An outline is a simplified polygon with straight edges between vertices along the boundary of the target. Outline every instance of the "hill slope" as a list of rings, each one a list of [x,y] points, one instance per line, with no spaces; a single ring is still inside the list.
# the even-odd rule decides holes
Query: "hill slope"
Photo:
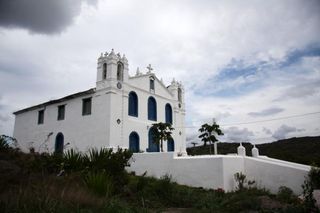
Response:
[[[281,140],[275,142],[257,145],[260,155],[265,155],[269,157],[298,163],[310,165],[314,163],[315,164],[320,165],[320,136],[316,136],[314,137],[307,137],[293,138]],[[221,154],[236,153],[239,143],[218,143],[218,153]],[[209,154],[209,146],[196,146],[198,147],[187,148],[188,154],[193,155],[198,155]],[[253,146],[248,143],[243,143],[247,151],[247,155],[251,155],[251,150]],[[212,154],[213,152],[213,144],[212,146]]]

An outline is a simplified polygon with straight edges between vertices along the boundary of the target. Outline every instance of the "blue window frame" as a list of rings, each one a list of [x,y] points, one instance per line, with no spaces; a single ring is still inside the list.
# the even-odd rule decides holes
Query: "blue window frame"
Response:
[[[131,134],[129,136],[129,150],[133,152],[134,153],[140,152],[138,151],[140,150],[139,143],[139,135],[135,132],[131,132]]]
[[[60,154],[64,153],[63,152],[64,146],[64,137],[62,133],[61,132],[57,134],[55,141],[55,153]]]
[[[167,151],[170,152],[174,152],[175,148],[174,150],[174,141],[172,138],[168,140],[167,143]]]
[[[128,115],[136,117],[138,117],[138,97],[136,93],[132,91],[129,94],[128,112]]]
[[[156,101],[153,97],[149,97],[148,102],[148,120],[157,121],[157,105]]]
[[[170,104],[168,102],[165,107],[165,119],[166,123],[174,124],[173,123],[172,118],[172,108]]]
[[[150,128],[149,130],[148,137],[148,145],[147,152],[158,152],[160,151],[159,144],[156,144],[154,141],[154,133],[155,129],[154,128]]]

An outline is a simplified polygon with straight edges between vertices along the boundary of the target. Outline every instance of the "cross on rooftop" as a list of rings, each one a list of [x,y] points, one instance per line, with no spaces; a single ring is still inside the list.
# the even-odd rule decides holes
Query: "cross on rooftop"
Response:
[[[146,67],[148,70],[148,72],[150,72],[154,69],[150,66],[152,65],[150,64]]]

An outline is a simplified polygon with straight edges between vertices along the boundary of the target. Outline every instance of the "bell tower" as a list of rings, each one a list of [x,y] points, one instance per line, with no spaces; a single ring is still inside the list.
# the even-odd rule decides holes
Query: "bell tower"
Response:
[[[117,83],[127,82],[128,78],[128,61],[124,54],[121,58],[120,53],[116,54],[115,53],[113,49],[112,49],[110,53],[106,52],[101,54],[97,62],[97,75],[96,86],[97,90],[99,90],[108,87],[116,87]]]

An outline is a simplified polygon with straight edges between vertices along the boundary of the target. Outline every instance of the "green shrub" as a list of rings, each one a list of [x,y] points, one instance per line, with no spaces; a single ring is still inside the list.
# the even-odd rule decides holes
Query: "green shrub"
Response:
[[[125,167],[130,165],[129,161],[133,153],[127,150],[119,149],[115,152],[111,149],[107,149],[101,148],[100,150],[96,149],[90,149],[84,160],[87,165],[87,168],[91,171],[95,172],[100,171],[104,171],[113,179],[115,184],[117,185],[116,189],[118,190],[122,189],[123,186],[127,184],[128,180],[127,174],[125,170]]]
[[[107,174],[104,172],[99,172],[97,173],[91,172],[87,174],[84,180],[87,187],[91,190],[98,195],[107,197],[111,197],[112,193],[113,195],[114,186],[112,178]]]
[[[156,181],[154,186],[154,190],[159,197],[166,199],[171,199],[171,197],[173,190],[172,176],[167,174],[160,178],[160,180]]]
[[[303,186],[302,184],[304,200],[303,204],[306,211],[309,212],[320,212],[318,208],[316,206],[316,201],[313,196],[313,192],[315,188],[315,187],[319,186],[316,184],[319,184],[319,178],[320,169],[316,167],[312,167],[308,174],[308,175],[305,180]]]
[[[283,186],[279,187],[279,188],[278,192],[276,196],[278,200],[284,203],[292,203],[296,201],[297,201],[297,199],[293,192],[290,188]]]
[[[236,172],[238,173],[234,174],[235,181],[237,182],[237,190],[240,191],[245,190],[243,189],[250,188],[255,182],[256,181],[251,181],[246,179],[246,175],[241,172]]]
[[[30,164],[30,168],[32,171],[36,171],[44,173],[58,173],[61,169],[63,161],[63,157],[60,155],[59,155],[44,153],[39,154],[35,153],[34,155],[33,153],[33,159]]]
[[[3,136],[1,134],[0,139],[0,151],[5,151],[9,149],[9,145]]]
[[[308,176],[312,185],[313,188],[316,189],[320,189],[320,167],[318,167],[312,166],[310,172],[309,170]]]
[[[106,170],[108,166],[108,161],[111,157],[112,153],[112,149],[107,149],[103,148],[99,149],[95,148],[91,148],[85,156],[85,158],[84,160],[88,167],[91,171],[97,171]]]

